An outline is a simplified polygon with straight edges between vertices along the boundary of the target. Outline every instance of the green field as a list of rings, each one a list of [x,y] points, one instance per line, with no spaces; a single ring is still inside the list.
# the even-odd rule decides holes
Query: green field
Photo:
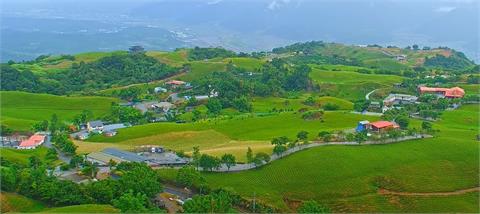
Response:
[[[365,74],[352,71],[347,71],[341,70],[339,71],[323,70],[321,66],[312,65],[312,71],[310,74],[311,79],[320,86],[320,91],[323,95],[341,98],[353,101],[364,98],[365,94],[372,90],[380,88],[391,88],[393,84],[402,82],[403,77],[391,75]]]
[[[317,147],[292,155],[256,170],[229,174],[205,173],[208,183],[214,187],[225,187],[233,189],[246,197],[251,197],[255,191],[257,199],[273,205],[285,211],[294,211],[286,201],[299,201],[313,199],[325,204],[337,212],[470,212],[478,212],[478,194],[467,194],[458,196],[430,197],[389,197],[378,195],[376,191],[376,180],[381,180],[381,187],[396,191],[417,192],[436,192],[451,191],[479,186],[479,171],[478,167],[479,157],[478,142],[475,142],[476,129],[479,125],[477,106],[466,106],[457,111],[445,112],[441,121],[433,126],[441,131],[435,138],[405,142],[387,145],[353,146],[337,146]],[[172,171],[164,171],[169,177]]]
[[[162,123],[142,125],[119,130],[118,135],[113,137],[95,136],[88,139],[89,142],[77,142],[79,152],[86,153],[94,151],[98,151],[104,148],[113,147],[125,149],[132,149],[136,146],[143,145],[161,145],[166,148],[178,151],[182,150],[186,152],[191,152],[194,146],[199,146],[201,151],[209,154],[221,156],[225,153],[230,153],[235,155],[239,161],[245,161],[245,152],[249,146],[256,152],[263,152],[272,153],[272,148],[270,141],[273,137],[284,136],[295,139],[297,133],[302,130],[309,131],[309,139],[315,139],[318,133],[323,130],[335,131],[338,130],[353,129],[358,121],[366,119],[374,121],[378,117],[366,116],[339,111],[333,111],[331,112],[326,112],[323,120],[306,121],[301,118],[301,114],[289,112],[279,114],[271,116],[239,117],[232,118],[234,119],[205,121],[196,123],[179,124],[171,123]]]
[[[112,205],[93,204],[75,205],[71,206],[48,208],[47,206],[40,202],[26,197],[15,193],[1,192],[0,196],[1,202],[1,213],[32,213],[36,212],[47,213],[119,213],[119,210],[111,206]]]
[[[13,212],[18,213],[23,212],[21,213],[30,212],[36,212],[43,211],[46,207],[45,205],[40,202],[26,197],[15,193],[1,192],[0,196],[1,206],[1,211],[2,213]]]
[[[75,205],[71,206],[59,207],[47,209],[41,212],[48,213],[119,213],[120,211],[110,205],[96,204],[85,204],[81,205]]]
[[[213,129],[225,135],[234,140],[270,140],[274,137],[284,135],[288,137],[293,138],[299,131],[304,130],[311,132],[312,136],[323,130],[334,130],[351,129],[355,128],[358,121],[366,119],[375,121],[377,117],[360,115],[339,111],[333,111],[331,112],[325,112],[323,122],[319,120],[303,120],[300,113],[287,112],[271,116],[234,117],[233,119],[223,120],[212,120],[193,123],[182,124],[168,123],[156,123],[136,126],[119,130],[118,134],[113,137],[94,136],[88,140],[99,142],[118,142],[143,137],[167,133],[167,132],[190,131],[197,131]]]
[[[28,158],[32,156],[35,156],[39,158],[43,161],[47,153],[47,148],[43,147],[40,147],[40,148],[32,150],[22,150],[6,148],[0,148],[0,153],[2,158],[9,161],[19,164],[26,165],[28,164]]]
[[[91,110],[96,118],[106,114],[109,110],[112,102],[118,102],[118,100],[113,98],[99,97],[71,97],[42,94],[36,94],[23,92],[9,91],[0,91],[1,123],[4,124],[13,129],[22,131],[29,130],[32,124],[38,121],[45,120],[49,120],[54,112],[62,120],[69,120],[73,119],[74,115],[81,113],[84,110]]]

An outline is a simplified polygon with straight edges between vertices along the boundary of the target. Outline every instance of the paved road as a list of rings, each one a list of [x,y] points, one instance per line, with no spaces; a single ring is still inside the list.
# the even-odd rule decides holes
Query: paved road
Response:
[[[377,90],[379,89],[375,89],[371,91],[372,92],[367,93],[365,97],[367,101],[368,99],[369,101],[369,96]]]
[[[53,145],[51,141],[51,136],[47,134],[46,139],[43,145],[48,148],[53,148],[57,151],[58,155],[58,157],[61,161],[66,163],[70,163],[71,157],[67,155],[60,150],[58,149],[54,146]]]

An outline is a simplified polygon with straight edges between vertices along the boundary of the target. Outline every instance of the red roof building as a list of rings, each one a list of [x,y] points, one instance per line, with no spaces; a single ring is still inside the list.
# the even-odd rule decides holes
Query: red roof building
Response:
[[[172,80],[167,82],[166,83],[166,84],[171,85],[178,85],[176,86],[181,85],[187,84],[185,83],[187,82],[176,80]]]
[[[392,129],[396,129],[400,127],[396,124],[397,123],[386,121],[377,121],[369,124],[370,128],[374,131],[380,131]]]
[[[45,137],[44,135],[34,134],[29,139],[22,141],[18,147],[16,148],[21,149],[34,149],[40,145],[44,143],[45,139]]]
[[[436,88],[421,86],[419,89],[420,94],[434,94],[441,97],[450,98],[461,98],[465,95],[465,91],[461,88],[460,87],[446,88]]]

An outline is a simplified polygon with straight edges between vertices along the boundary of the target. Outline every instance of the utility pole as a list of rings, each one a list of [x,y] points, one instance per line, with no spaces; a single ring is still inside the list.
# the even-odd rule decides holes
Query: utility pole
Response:
[[[253,198],[253,212],[256,212],[256,208],[255,210],[256,204],[256,200],[255,196],[256,198],[256,194],[254,191]]]

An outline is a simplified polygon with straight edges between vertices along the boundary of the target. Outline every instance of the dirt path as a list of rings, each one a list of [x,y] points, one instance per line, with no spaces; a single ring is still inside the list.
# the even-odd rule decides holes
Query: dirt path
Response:
[[[472,187],[474,188],[470,188],[459,190],[448,192],[426,192],[422,193],[416,192],[400,192],[392,191],[385,189],[380,189],[378,192],[379,194],[384,195],[390,195],[409,196],[444,196],[461,195],[467,193],[480,191],[480,187]]]

